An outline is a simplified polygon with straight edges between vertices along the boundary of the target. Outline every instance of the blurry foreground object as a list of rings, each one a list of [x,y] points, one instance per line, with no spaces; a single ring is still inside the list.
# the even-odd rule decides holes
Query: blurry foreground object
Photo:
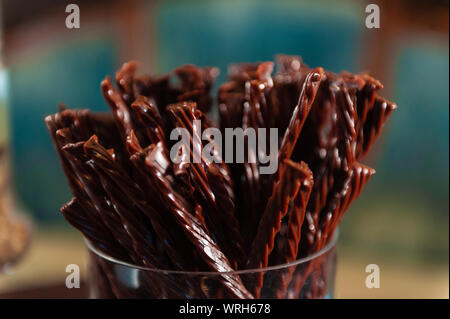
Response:
[[[8,180],[7,171],[8,173],[6,160],[3,158],[0,161],[0,188],[1,192],[0,197],[0,274],[4,269],[5,267],[17,261],[24,251],[29,240],[30,227],[28,222],[22,217],[12,213],[12,197],[10,193],[10,188],[7,184]],[[0,156],[6,157],[4,153]]]
[[[29,237],[29,224],[24,218],[13,215],[14,210],[13,199],[11,187],[11,183],[9,162],[8,143],[9,138],[8,133],[8,121],[6,97],[7,80],[7,76],[6,72],[3,68],[1,57],[2,42],[1,35],[2,30],[0,24],[0,273],[4,270],[5,266],[16,262],[24,251],[27,245]],[[0,17],[1,15],[1,6],[0,8]]]

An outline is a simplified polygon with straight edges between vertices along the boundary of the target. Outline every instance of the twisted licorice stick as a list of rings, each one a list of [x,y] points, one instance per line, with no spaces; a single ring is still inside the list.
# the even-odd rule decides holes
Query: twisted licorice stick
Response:
[[[110,78],[107,76],[101,83],[101,88],[104,98],[107,102],[110,107],[114,117],[119,130],[123,140],[128,135],[133,128],[132,118],[127,105],[118,91],[113,88]]]
[[[286,159],[279,169],[284,171],[281,174],[281,178],[276,184],[273,191],[260,222],[258,230],[250,252],[247,267],[251,269],[268,267],[269,257],[273,252],[276,237],[279,233],[282,219],[287,215],[290,204],[299,200],[304,205],[312,187],[311,174],[305,163],[298,165]],[[264,273],[262,271],[257,273],[246,276],[246,284],[256,297],[259,297],[263,282],[263,277]],[[295,225],[297,220],[301,222],[305,207],[295,207],[288,218],[290,223],[289,227],[295,227],[301,225]],[[280,242],[284,239],[296,241],[300,238],[295,236],[292,232],[285,238],[279,236]],[[283,261],[288,262],[289,256],[279,256],[283,247],[276,247],[281,250],[275,252]],[[296,257],[296,248],[294,248],[295,252],[294,260]],[[292,244],[284,242],[288,245]]]
[[[226,257],[220,250],[212,239],[204,229],[202,224],[191,212],[187,211],[177,193],[172,188],[165,176],[167,167],[169,166],[169,161],[164,155],[163,149],[160,143],[149,147],[148,154],[146,158],[147,170],[153,180],[154,191],[158,194],[161,201],[165,203],[168,210],[174,219],[182,229],[188,239],[194,246],[198,254],[208,266],[210,270],[217,272],[229,272],[233,271],[229,261]],[[253,296],[247,291],[238,275],[225,273],[219,276],[227,294],[231,297],[238,298],[253,298]]]
[[[155,230],[159,237],[164,243],[166,249],[174,264],[175,268],[182,270],[199,270],[198,265],[195,265],[195,259],[186,252],[188,248],[180,250],[177,246],[184,241],[184,237],[179,232],[171,232],[167,229],[177,227],[166,212],[167,208],[165,203],[161,202],[157,192],[155,191],[152,177],[148,174],[146,166],[146,156],[150,148],[142,149],[135,138],[130,138],[128,142],[130,144],[129,148],[134,150],[135,153],[129,158],[142,177],[142,186],[143,198],[151,204],[148,208],[144,210],[150,219]],[[190,203],[183,200],[181,204],[191,207]],[[196,215],[201,215],[201,211],[196,211]],[[139,199],[138,203],[144,201]],[[162,149],[165,147],[161,145]],[[165,156],[165,151],[163,151]]]
[[[124,194],[136,210],[136,213],[145,214],[155,226],[154,228],[158,233],[159,240],[164,244],[167,251],[173,260],[174,264],[186,265],[179,253],[171,245],[172,241],[170,240],[171,236],[167,236],[167,232],[161,233],[162,227],[155,221],[159,215],[146,200],[142,191],[138,185],[114,162],[113,155],[100,145],[96,136],[92,136],[84,145],[85,152],[95,166],[110,178],[115,184],[118,187],[117,192],[121,192],[123,197]]]
[[[326,206],[321,214],[326,217],[316,235],[314,250],[310,253],[319,251],[325,247],[332,238],[339,222],[342,218],[342,216],[353,200],[357,198],[372,174],[374,174],[374,170],[355,161],[349,170],[344,170],[340,172],[340,176],[334,185],[328,197]],[[300,293],[306,280],[313,270],[321,263],[324,256],[320,256],[315,259],[308,262],[306,269],[302,272],[300,272],[293,278],[293,292]],[[294,298],[298,297],[297,294]]]
[[[147,267],[161,269],[169,269],[170,266],[165,255],[161,255],[161,251],[156,250],[155,243],[158,238],[152,238],[153,234],[149,232],[150,228],[145,218],[133,204],[131,200],[126,196],[122,196],[124,195],[118,187],[103,170],[96,166],[92,160],[87,163],[97,172],[102,186],[112,203],[115,211],[119,217],[127,232],[133,240],[133,249],[140,257],[141,263]]]
[[[95,210],[91,205],[84,200],[81,200],[76,197],[74,197],[66,204],[62,206],[61,211],[62,214],[69,223],[77,229],[96,247],[108,255],[123,259],[123,260],[128,261],[129,257],[122,247],[118,245],[115,239],[102,224],[94,223],[90,217],[90,215],[97,213],[92,211]]]
[[[192,101],[197,103],[198,109],[205,113],[209,112],[212,103],[212,99],[209,94],[212,87],[219,73],[219,69],[215,67],[206,67],[200,68],[193,65],[184,65],[174,70],[173,73],[181,80],[181,94],[177,97],[177,101]]]
[[[381,84],[369,76],[363,75],[358,76],[345,73],[334,79],[334,83],[340,82],[341,89],[335,101],[341,111],[341,123],[347,121],[343,126],[349,123],[346,111],[357,106],[357,114],[351,115],[354,132],[349,129],[345,132],[350,132],[340,138],[345,141],[345,147],[341,147],[339,153],[345,153],[339,165],[341,167],[351,165],[352,161],[358,160],[365,155],[374,141],[379,136],[382,127],[396,105],[376,96],[375,91],[381,88]],[[312,199],[317,198],[325,198],[326,190],[332,188],[332,181],[333,169],[340,169],[324,162],[327,167],[328,175],[326,178],[317,177],[321,186],[319,186],[321,192],[313,192]],[[319,214],[321,207],[325,207],[325,202],[322,201],[321,205],[316,205],[316,207],[311,209],[314,213],[312,214],[314,223],[312,229],[317,229],[320,217]],[[308,224],[303,227],[311,230],[311,220],[307,219]],[[314,238],[315,233],[310,234],[309,238]],[[308,253],[308,251],[303,250],[303,253]],[[325,181],[329,184],[325,187]],[[348,92],[350,88],[353,92]]]
[[[278,154],[278,161],[279,163],[285,159],[289,159],[291,156],[298,138],[315,99],[321,80],[324,75],[324,70],[320,67],[314,69],[308,73],[302,88],[298,103],[293,113],[288,127],[285,132]]]
[[[283,220],[287,219],[285,229],[280,231],[276,236],[274,249],[270,257],[272,265],[279,265],[289,263],[295,261],[297,257],[303,222],[307,205],[314,182],[312,173],[304,162],[298,164],[286,159],[287,168],[285,174],[289,177],[285,177],[293,183],[297,183],[301,186],[296,196],[291,199],[289,205],[290,208]],[[291,266],[285,270],[281,270],[274,272],[273,287],[277,298],[284,298],[295,267]]]
[[[161,125],[162,122],[160,117],[155,106],[144,96],[138,96],[135,101],[131,104],[132,110],[137,113],[137,117],[140,122],[145,129],[148,138],[151,143],[165,142],[164,132]]]
[[[317,68],[308,73],[304,82],[302,91],[301,92],[298,104],[296,107],[292,116],[288,127],[283,138],[278,154],[278,163],[281,163],[285,159],[290,158],[304,124],[309,114],[319,88],[322,81],[321,81],[324,76],[324,72],[322,68]],[[280,179],[281,170],[278,170],[276,178]]]
[[[87,196],[93,204],[98,215],[101,220],[111,233],[119,244],[127,251],[133,261],[134,262],[142,265],[142,261],[133,248],[133,240],[125,228],[121,219],[117,214],[111,202],[111,200],[102,187],[98,187],[101,183],[98,176],[95,171],[90,165],[86,163],[89,158],[85,154],[84,149],[85,141],[72,144],[66,144],[62,149],[62,150],[74,169],[74,173],[76,177],[80,182]]]
[[[106,238],[112,238],[112,246],[117,243],[117,256],[129,260],[128,253],[125,253],[127,246],[117,242],[112,234],[111,229],[104,222],[100,216],[101,212],[97,210],[95,204],[89,194],[87,193],[83,183],[78,176],[85,176],[78,173],[79,165],[71,159],[67,157],[67,153],[62,150],[66,143],[75,141],[72,132],[74,132],[80,136],[80,132],[76,125],[80,123],[78,120],[73,123],[69,123],[70,128],[58,129],[58,127],[62,127],[66,121],[61,120],[67,115],[73,118],[75,118],[71,112],[63,112],[64,114],[55,115],[46,117],[45,121],[57,150],[69,183],[72,193],[80,199],[87,214],[86,217],[89,218],[89,222],[99,227],[98,231],[103,231]]]
[[[123,257],[122,253],[117,245],[115,245],[115,240],[108,237],[105,233],[101,231],[101,226],[92,224],[92,220],[87,217],[85,207],[75,196],[72,200],[61,208],[61,212],[69,223],[77,229],[96,247],[106,253],[119,258]],[[107,293],[109,297],[122,298],[131,298],[133,295],[131,291],[123,287],[119,287],[113,273],[109,268],[106,261],[101,257],[99,257],[90,251],[91,258],[94,263],[91,270],[95,271],[96,281],[106,290],[102,293]]]
[[[127,206],[134,206],[135,210],[134,215],[144,211],[149,216],[161,242],[163,242],[168,253],[176,267],[182,270],[190,269],[190,265],[187,260],[182,254],[182,251],[178,251],[173,248],[174,242],[171,235],[161,226],[161,222],[158,218],[158,213],[152,207],[147,204],[139,187],[132,181],[115,165],[112,154],[102,147],[98,142],[97,138],[94,136],[85,143],[84,147],[85,151],[91,159],[93,165],[102,177],[104,186],[109,179],[109,184],[106,188],[111,192],[113,186],[115,189],[115,194],[111,194],[111,201],[125,213]],[[176,278],[169,275],[153,273],[145,270],[143,273],[149,281],[148,286],[152,289],[159,289],[161,297],[179,296],[177,298],[185,298],[186,287],[177,282]],[[146,261],[146,252],[139,244],[145,247],[144,242],[140,241],[133,247],[138,253],[139,258],[144,259],[144,265],[157,269],[168,269],[167,265],[155,264],[152,257],[150,264]],[[187,281],[188,287],[194,291],[200,291],[193,284]],[[119,203],[125,199],[131,200],[129,204]],[[138,233],[133,236],[140,236]],[[132,211],[127,214],[133,214]],[[197,294],[201,295],[202,291]]]
[[[278,163],[279,167],[273,183],[272,192],[260,221],[257,233],[253,242],[249,258],[247,264],[248,268],[265,268],[268,264],[268,258],[274,246],[274,239],[279,230],[282,217],[285,215],[287,208],[286,204],[289,199],[294,197],[295,194],[291,188],[291,185],[284,183],[285,179],[283,175],[285,171],[284,166],[284,161],[290,157],[295,146],[296,141],[300,133],[315,97],[323,74],[323,69],[317,68],[310,72],[305,80],[298,104],[294,112],[288,128],[285,133],[283,140],[278,153]],[[260,279],[253,278],[247,282],[257,297],[262,286],[262,273],[254,275]]]
[[[201,137],[197,134],[199,127],[194,127],[198,124],[194,122],[201,119],[202,114],[196,108],[195,103],[181,103],[169,106],[168,110],[173,119],[175,126],[187,130],[189,137],[189,141],[190,145],[185,145],[186,150],[190,152],[191,158],[194,158],[193,163],[181,163],[189,173],[191,178],[201,193],[201,202],[205,203],[203,215],[205,217],[206,223],[211,232],[215,234],[219,245],[235,268],[243,263],[245,256],[238,222],[234,214],[234,196],[232,191],[228,168],[221,158],[217,158],[218,163],[215,163],[195,152],[201,152],[203,147]],[[196,163],[195,156],[202,163]]]
[[[257,101],[265,99],[265,92],[271,83],[270,75],[273,67],[273,63],[267,62],[265,63],[246,63],[234,64],[229,67],[228,72],[229,81],[221,85],[219,89],[218,95],[220,119],[220,125],[223,135],[226,128],[242,127],[244,130],[251,127],[256,129],[258,126],[265,127],[263,116],[259,107],[260,103]],[[230,164],[231,174],[236,182],[234,186],[237,199],[238,207],[237,214],[241,224],[241,229],[245,229],[243,235],[247,244],[245,248],[248,250],[255,233],[257,224],[264,207],[265,202],[260,199],[265,198],[260,189],[260,178],[256,158],[257,154],[255,149],[249,148],[247,156],[244,160],[244,163]],[[260,90],[258,89],[259,83],[265,87]],[[251,102],[255,102],[258,105],[250,106]],[[248,139],[245,135],[245,143],[248,143]],[[245,193],[245,199],[242,198]]]
[[[118,86],[122,95],[123,101],[129,104],[135,99],[134,90],[134,80],[136,71],[139,65],[136,61],[130,61],[122,65],[122,66],[116,73],[115,79]]]
[[[364,80],[359,76],[346,73],[338,75],[327,71],[327,79],[322,86],[322,93],[319,101],[321,105],[314,105],[311,116],[311,121],[307,126],[309,131],[317,131],[315,138],[320,144],[309,149],[311,166],[314,173],[315,184],[307,210],[305,222],[303,228],[306,236],[302,239],[300,252],[304,257],[312,252],[315,238],[319,227],[319,221],[322,217],[320,213],[326,202],[329,191],[333,186],[335,172],[344,169],[348,169],[356,159],[357,139],[357,132],[360,126],[358,115],[357,95],[365,86]],[[329,123],[329,132],[321,138],[321,132],[314,128],[314,124],[319,127],[325,128],[324,123]],[[328,105],[329,112],[326,117],[317,113],[322,113],[323,105]]]
[[[111,154],[100,146],[94,135],[85,145],[85,150],[91,157],[95,164],[105,172],[108,173],[111,178],[116,180],[118,185],[126,195],[134,200],[134,204],[142,210],[142,199],[138,191],[130,192],[134,188],[129,184],[133,183],[127,179],[125,175],[120,172],[119,168],[115,167],[111,157],[110,159]],[[228,288],[229,292],[232,293],[234,297],[249,297],[248,292],[245,291],[243,287],[239,287],[238,277],[234,275],[223,275],[224,278],[229,278],[228,281],[223,281]],[[217,267],[213,267],[215,270],[222,269],[222,271],[231,271],[231,269],[223,268],[224,266],[219,264],[227,261],[223,257],[219,258],[220,251],[211,246],[211,239],[206,234],[201,234],[202,236],[203,245],[207,244],[206,240],[210,241],[206,247],[201,247],[201,252],[207,250],[217,258]],[[176,203],[181,206],[182,201],[179,199]],[[160,159],[163,155],[159,154],[158,159]],[[189,228],[195,229],[192,224]],[[183,268],[183,263],[179,265]],[[188,205],[182,205],[183,208]]]
[[[373,108],[369,111],[367,115],[367,119],[364,123],[362,128],[364,137],[362,145],[362,149],[359,158],[367,154],[368,151],[380,134],[383,126],[394,109],[398,108],[396,104],[388,101],[383,98],[376,96]]]
[[[245,229],[247,241],[251,244],[256,233],[256,229],[264,209],[266,203],[264,199],[268,198],[270,190],[268,188],[270,177],[259,174],[259,168],[258,157],[261,155],[265,156],[267,154],[259,154],[260,150],[256,145],[246,145],[248,153],[242,165],[242,188],[248,196],[244,205],[245,213],[242,217],[242,229]],[[272,121],[270,117],[266,96],[273,86],[271,75],[273,68],[273,62],[264,62],[257,67],[254,73],[254,79],[247,80],[245,84],[245,98],[243,108],[242,128],[246,131],[248,129],[255,129],[255,138],[258,138],[258,128],[270,128]],[[248,144],[248,136],[245,136],[245,142]],[[266,140],[267,144],[265,146],[267,151],[267,146],[270,141]]]
[[[241,127],[242,125],[243,106],[245,98],[245,93],[241,86],[235,82],[226,82],[219,87],[218,94],[218,99],[220,119],[220,127],[223,134],[225,133],[225,128],[230,128]]]
[[[60,120],[61,118],[58,112],[57,114],[46,116],[44,120],[45,124],[50,135],[55,148],[58,154],[61,164],[69,185],[70,189],[75,196],[80,193],[80,185],[75,181],[71,178],[72,174],[72,169],[70,164],[64,156],[61,151],[61,147],[63,146],[64,142],[59,139],[56,134],[58,130],[64,128],[64,126]],[[66,132],[70,132],[71,139],[73,139],[70,129],[66,127]]]

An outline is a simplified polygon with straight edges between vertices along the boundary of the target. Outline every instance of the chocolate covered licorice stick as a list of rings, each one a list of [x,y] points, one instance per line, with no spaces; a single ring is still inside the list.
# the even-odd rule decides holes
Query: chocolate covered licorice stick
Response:
[[[148,138],[151,144],[155,144],[161,141],[165,141],[164,131],[162,127],[162,121],[155,106],[151,104],[147,97],[142,96],[138,96],[135,101],[131,105],[134,112],[136,112],[139,121],[144,128]],[[129,138],[129,135],[126,137]]]
[[[288,263],[296,260],[297,256],[299,243],[301,236],[301,228],[303,221],[306,207],[311,191],[313,184],[312,173],[304,162],[299,164],[285,159],[284,165],[279,168],[284,170],[281,181],[275,187],[274,196],[270,198],[267,208],[271,210],[270,214],[264,214],[260,224],[261,226],[268,225],[275,225],[268,231],[270,234],[271,242],[267,244],[266,249],[273,247],[272,253],[266,251],[266,255],[269,260],[265,260],[259,267],[267,266],[269,262],[273,265],[279,265]],[[270,282],[273,292],[277,298],[282,298],[285,294],[293,272],[296,268],[292,266],[283,270],[281,269],[274,272]],[[249,278],[253,279],[256,285],[254,295],[259,296],[263,283],[263,271]],[[255,242],[258,238],[260,232],[255,239]],[[253,283],[249,280],[249,286]]]
[[[100,145],[96,136],[92,136],[84,145],[84,150],[92,162],[90,165],[94,170],[103,175],[104,178],[109,178],[120,190],[121,195],[126,193],[127,197],[122,199],[118,198],[115,201],[128,201],[128,205],[123,205],[123,209],[130,209],[127,215],[132,214],[138,215],[139,214],[146,215],[150,220],[154,226],[154,230],[159,233],[160,241],[164,244],[165,250],[172,259],[173,263],[179,265],[185,269],[190,267],[187,258],[182,256],[183,251],[177,249],[173,247],[173,241],[166,231],[162,234],[158,232],[164,231],[155,220],[159,220],[158,215],[151,206],[147,202],[142,191],[138,185],[130,179],[128,175],[114,162],[113,155]],[[147,241],[143,241],[140,245],[144,245]],[[134,216],[128,216],[128,218],[137,218]]]
[[[194,246],[200,256],[210,268],[212,271],[223,272],[228,272],[233,270],[228,260],[205,230],[201,222],[192,213],[187,211],[182,199],[172,188],[165,177],[166,171],[169,165],[169,160],[165,156],[161,143],[150,146],[146,157],[147,171],[153,178],[153,184],[162,202],[166,203],[168,210],[182,228],[188,239]],[[237,275],[226,273],[220,276],[227,291],[228,297],[241,298],[254,298],[246,289]]]
[[[275,238],[274,247],[269,263],[273,265],[279,265],[289,263],[295,261],[297,257],[301,236],[302,226],[306,209],[314,182],[312,173],[308,167],[303,161],[299,164],[286,159],[286,163],[289,167],[284,174],[293,174],[296,178],[288,177],[294,183],[298,184],[300,188],[296,196],[290,200],[286,215],[281,222],[280,230]],[[292,266],[283,271],[281,270],[275,273],[273,283],[277,298],[284,298],[288,286],[295,268]]]
[[[259,170],[260,166],[257,159],[266,155],[255,145],[251,145],[248,136],[245,136],[245,146],[248,151],[247,155],[242,166],[242,172],[243,176],[242,187],[243,191],[248,195],[248,200],[245,201],[245,206],[240,209],[246,210],[242,217],[242,228],[245,229],[246,239],[250,245],[254,237],[266,203],[262,198],[266,198],[270,192],[269,187],[270,176],[266,175],[260,175]],[[266,95],[273,85],[271,74],[273,71],[273,62],[265,62],[258,65],[255,71],[251,73],[252,78],[245,84],[245,95],[242,125],[243,130],[254,129],[256,139],[259,138],[258,134],[259,128],[269,128],[272,122],[266,99]],[[265,150],[270,149],[270,140],[266,138]]]
[[[375,172],[375,170],[358,162],[355,162],[350,171],[350,178],[341,186],[339,191],[331,192],[330,198],[327,201],[327,207],[323,210],[327,213],[322,213],[321,216],[326,216],[323,222],[327,225],[322,226],[321,229],[325,229],[321,238],[319,249],[321,249],[332,237],[339,223],[342,219],[344,213],[355,199],[359,196],[363,188],[370,178]],[[334,213],[329,213],[334,210]]]
[[[69,128],[57,129],[58,125],[62,126],[61,119],[65,115],[61,113],[59,117],[50,116],[45,119],[50,132],[54,139],[55,145],[62,162],[67,178],[73,194],[78,197],[79,203],[83,206],[89,220],[92,225],[96,225],[97,231],[103,233],[103,237],[111,239],[116,238],[110,242],[110,247],[116,247],[116,256],[129,260],[123,252],[129,244],[127,235],[121,233],[122,224],[116,220],[103,218],[101,214],[107,214],[109,207],[100,208],[103,202],[103,196],[98,197],[102,199],[99,203],[92,196],[95,192],[89,193],[84,182],[88,179],[96,191],[98,182],[92,180],[96,177],[82,169],[84,164],[80,161],[75,161],[69,157],[70,154],[63,151],[66,144],[76,142],[73,138],[73,131],[79,129],[72,125],[72,130]],[[96,248],[103,250],[103,243]],[[64,111],[67,115],[74,116],[74,114],[68,113]],[[108,226],[107,221],[114,223]],[[81,121],[77,120],[72,123],[78,123]]]
[[[338,224],[341,220],[344,213],[349,206],[359,195],[362,189],[368,181],[375,171],[371,168],[357,162],[355,162],[350,170],[341,170],[336,176],[336,180],[332,188],[329,192],[326,204],[320,215],[324,216],[321,220],[315,237],[313,251],[318,251],[325,247],[326,245],[333,236]],[[318,259],[310,261],[305,269],[302,269],[295,274],[293,281],[294,288],[292,292],[291,298],[297,298],[308,277],[313,271],[320,272],[321,262],[324,257],[319,256]],[[313,293],[310,297],[314,298],[321,297]],[[316,288],[317,283],[312,282],[311,287]]]
[[[135,74],[138,67],[138,63],[134,61],[129,61],[131,62],[124,63],[121,68],[116,73],[115,79],[117,84],[119,88],[123,99],[125,103],[129,104],[133,102],[136,98],[134,85],[135,81]]]
[[[362,130],[363,141],[358,142],[361,147],[361,151],[357,153],[358,159],[362,157],[367,154],[370,148],[380,134],[384,124],[387,120],[393,110],[397,108],[396,104],[378,96],[376,96],[373,107],[368,111],[367,118],[363,125],[361,126]]]
[[[110,78],[106,77],[101,84],[101,89],[104,97],[111,109],[123,141],[130,134],[131,130],[137,131],[136,126],[140,124],[136,122],[137,120],[135,115],[133,116],[128,106],[124,100],[122,96],[112,85]],[[140,133],[140,131],[137,132]]]
[[[125,104],[118,94],[115,91],[108,80],[105,80],[102,85],[103,91],[107,95],[114,97],[114,99],[109,103],[116,115],[116,119],[120,128],[122,128],[123,135],[129,136],[131,132],[133,124],[129,120],[132,116],[123,115],[129,113],[129,111]],[[143,112],[146,107],[148,112],[149,104],[145,105],[145,99],[141,99],[140,101],[137,101],[133,104],[135,109],[138,109]],[[148,120],[156,120],[154,112],[150,114],[146,112],[147,116],[143,117],[144,113],[141,112],[141,118],[140,116],[141,123],[144,119]],[[156,132],[148,132],[149,136]],[[158,138],[162,138],[161,134]]]
[[[285,132],[278,154],[278,160],[279,162],[290,158],[294,149],[296,143],[307,117],[310,111],[318,90],[321,80],[324,75],[324,70],[321,68],[316,68],[309,72],[304,82],[302,90],[300,94],[299,101],[293,113],[289,124]]]
[[[117,248],[124,247],[131,254],[131,258],[134,263],[158,267],[168,267],[167,262],[161,263],[155,263],[163,258],[165,254],[164,250],[157,253],[146,250],[149,247],[147,243],[150,238],[154,237],[154,235],[147,235],[151,231],[151,227],[144,228],[147,223],[144,221],[138,221],[135,219],[139,216],[137,212],[126,212],[122,204],[122,211],[117,213],[127,213],[124,215],[117,215],[113,212],[117,210],[117,206],[110,206],[109,201],[104,201],[104,198],[109,198],[98,186],[101,181],[95,179],[98,173],[85,164],[86,159],[83,153],[83,145],[77,144],[68,144],[62,147],[64,157],[68,159],[71,164],[76,175],[83,186],[83,189],[87,191],[88,196],[94,203],[98,210],[97,214],[89,214],[91,219],[98,214],[107,227],[118,239],[121,245],[115,244]],[[127,261],[128,258],[123,258],[122,254],[116,253],[112,255]],[[97,231],[103,231],[106,238],[109,232],[101,229]],[[131,223],[126,222],[126,218],[134,218]],[[137,252],[144,257],[140,257],[134,253]],[[99,249],[103,250],[104,245],[100,245]],[[110,201],[115,202],[114,198],[110,197]],[[135,227],[140,227],[140,230],[135,230]],[[98,246],[94,240],[92,244]],[[129,234],[134,234],[130,239]],[[127,232],[123,227],[125,225]],[[116,197],[121,199],[121,196]]]
[[[200,111],[196,109],[195,103],[182,103],[169,106],[168,110],[173,120],[175,127],[182,128],[189,132],[189,145],[184,145],[185,149],[190,153],[191,163],[179,163],[185,166],[196,189],[200,194],[198,200],[204,208],[203,216],[209,229],[216,235],[219,245],[228,257],[235,268],[239,265],[243,264],[245,256],[242,244],[242,238],[239,229],[238,221],[234,215],[234,196],[232,190],[228,169],[220,157],[217,163],[214,162],[214,158],[208,159],[200,153],[203,148],[200,136],[197,135],[200,129],[198,121],[201,121],[202,115]]]
[[[158,224],[154,223],[156,213],[145,201],[138,186],[133,184],[120,169],[114,163],[112,155],[98,143],[97,139],[94,136],[86,142],[84,146],[85,151],[91,159],[89,163],[100,177],[102,185],[109,196],[118,215],[120,215],[127,230],[131,237],[137,239],[136,244],[132,246],[145,266],[156,269],[170,269],[170,265],[161,263],[161,258],[167,253],[175,265],[174,268],[185,269],[193,269],[189,259],[183,255],[184,250],[173,250],[174,242],[171,235]],[[149,281],[148,285],[149,289],[161,289],[159,297],[184,297],[183,290],[179,283],[168,275],[158,279],[158,275],[152,272],[144,274]],[[147,229],[152,229],[142,221],[143,216],[148,216],[153,222],[154,228],[156,233],[159,238],[160,242],[164,242],[164,250],[160,252],[160,256],[154,256],[155,252],[148,249],[147,243],[150,241],[157,241],[159,239],[147,236]],[[186,280],[186,284],[190,285],[192,290],[199,290]],[[121,194],[127,194],[128,196],[124,196]]]
[[[105,228],[102,224],[93,223],[93,222],[89,215],[95,214],[93,206],[91,211],[86,207],[91,207],[89,203],[84,202],[75,197],[61,208],[61,212],[68,222],[77,229],[94,245],[99,248],[105,253],[112,256],[116,256],[121,259],[127,261],[130,257],[116,241],[116,240]]]
[[[319,166],[314,166],[316,184],[310,202],[303,227],[305,234],[300,251],[303,257],[323,248],[331,238],[338,223],[349,204],[340,208],[341,198],[345,192],[359,193],[365,183],[358,184],[345,188],[341,176],[348,175],[362,176],[364,182],[373,174],[373,170],[366,167],[361,170],[360,164],[355,162],[362,155],[360,143],[364,140],[362,129],[367,117],[367,112],[372,112],[373,106],[373,90],[381,88],[376,81],[367,76],[355,76],[344,73],[343,75],[328,74],[328,86],[324,89],[330,89],[330,105],[337,115],[336,120],[330,130],[329,136],[327,140],[329,144],[324,149],[326,155]],[[308,274],[304,273],[296,279],[303,283]],[[370,125],[374,125],[374,121],[370,121]],[[333,141],[333,136],[338,137]],[[312,115],[311,119],[316,118]]]
[[[298,104],[294,111],[292,118],[281,145],[278,154],[278,159],[279,167],[273,183],[272,194],[267,203],[266,208],[260,220],[257,233],[253,242],[247,265],[250,268],[265,268],[268,264],[269,256],[274,246],[275,237],[280,228],[282,218],[285,216],[287,209],[287,203],[290,199],[294,198],[296,193],[291,190],[292,182],[286,182],[284,163],[285,160],[290,158],[296,142],[310,109],[316,95],[323,73],[323,69],[319,68],[310,72],[305,80]],[[262,278],[263,274],[259,272],[258,276],[261,280],[253,280],[254,290],[255,295],[258,296],[262,285]]]
[[[305,235],[302,240],[300,252],[303,257],[310,254],[315,241],[314,237],[319,227],[320,212],[326,203],[328,190],[332,188],[335,170],[350,168],[353,161],[358,160],[362,154],[362,143],[364,139],[363,130],[368,112],[373,113],[374,91],[381,87],[377,81],[366,75],[354,75],[344,72],[339,75],[327,72],[327,80],[322,83],[316,102],[306,123],[295,155],[308,162],[314,173],[315,184],[307,210],[305,222],[303,227]],[[374,125],[371,120],[369,125]]]
[[[212,99],[209,94],[216,78],[219,74],[219,69],[215,67],[198,68],[193,65],[185,65],[178,68],[173,71],[181,81],[181,90],[183,93],[177,97],[177,101],[192,101],[196,103],[199,110],[205,113],[209,112],[212,104]]]
[[[274,87],[271,91],[268,97],[271,108],[271,113],[275,119],[275,125],[279,130],[279,136],[280,140],[284,137],[283,135],[290,122],[291,116],[296,105],[306,76],[311,69],[303,63],[301,57],[278,54],[275,58],[276,62],[276,72],[273,77]]]

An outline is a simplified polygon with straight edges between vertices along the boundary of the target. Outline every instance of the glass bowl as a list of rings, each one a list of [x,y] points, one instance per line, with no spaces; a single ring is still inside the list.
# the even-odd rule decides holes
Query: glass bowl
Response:
[[[154,269],[133,265],[104,254],[97,249],[87,240],[85,241],[89,251],[88,266],[88,280],[90,298],[122,298],[185,299],[213,299],[230,298],[222,280],[228,276],[239,276],[243,283],[252,285],[264,278],[262,288],[258,297],[264,299],[308,299],[333,298],[335,281],[337,236],[337,231],[331,241],[322,249],[314,254],[290,263],[259,269],[252,269],[227,272],[201,272]]]

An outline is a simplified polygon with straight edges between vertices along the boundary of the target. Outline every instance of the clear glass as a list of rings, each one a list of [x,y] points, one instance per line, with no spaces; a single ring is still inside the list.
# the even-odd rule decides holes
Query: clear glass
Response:
[[[228,298],[225,291],[222,281],[223,276],[239,276],[244,283],[255,283],[264,275],[263,285],[258,298],[277,299],[310,299],[333,298],[335,279],[337,252],[337,231],[332,240],[319,252],[291,263],[259,269],[242,270],[224,273],[205,272],[171,271],[141,267],[120,261],[104,254],[95,248],[86,240],[89,251],[88,268],[89,273],[88,282],[91,298],[142,298],[165,299],[173,298],[206,299]]]

